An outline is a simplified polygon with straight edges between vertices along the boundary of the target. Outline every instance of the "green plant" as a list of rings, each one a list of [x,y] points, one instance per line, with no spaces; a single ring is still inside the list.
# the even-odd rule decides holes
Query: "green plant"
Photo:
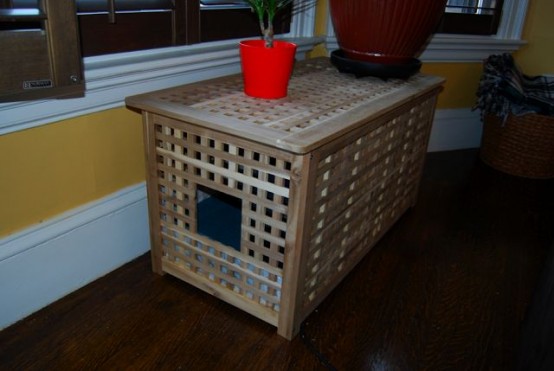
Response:
[[[314,4],[318,0],[244,0],[251,8],[258,18],[261,33],[265,42],[265,47],[273,47],[274,31],[273,22],[276,14],[293,3],[293,12],[301,10]]]

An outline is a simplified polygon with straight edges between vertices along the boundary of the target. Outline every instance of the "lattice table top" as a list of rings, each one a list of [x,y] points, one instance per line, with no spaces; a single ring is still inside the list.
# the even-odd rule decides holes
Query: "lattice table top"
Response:
[[[243,92],[242,78],[240,74],[129,97],[125,100],[128,106],[155,113],[283,149],[296,153],[306,153],[349,131],[368,120],[390,111],[409,99],[422,95],[441,86],[443,78],[419,74],[407,80],[393,79],[386,81],[374,77],[356,78],[352,75],[339,73],[326,57],[297,62],[290,83],[287,97],[275,100],[258,99],[246,96]]]

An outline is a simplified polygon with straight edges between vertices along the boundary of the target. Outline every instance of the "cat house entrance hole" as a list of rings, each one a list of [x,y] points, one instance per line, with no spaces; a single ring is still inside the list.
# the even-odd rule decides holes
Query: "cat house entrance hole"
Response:
[[[198,185],[197,190],[197,225],[198,233],[232,248],[240,252],[241,245],[241,215],[242,203],[241,199],[207,187]]]

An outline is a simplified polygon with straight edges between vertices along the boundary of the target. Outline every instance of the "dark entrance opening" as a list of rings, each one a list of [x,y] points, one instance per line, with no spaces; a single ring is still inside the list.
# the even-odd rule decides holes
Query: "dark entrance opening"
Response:
[[[198,233],[216,241],[240,251],[241,239],[241,213],[242,203],[241,199],[229,195],[203,186],[198,186],[197,191],[197,229]]]

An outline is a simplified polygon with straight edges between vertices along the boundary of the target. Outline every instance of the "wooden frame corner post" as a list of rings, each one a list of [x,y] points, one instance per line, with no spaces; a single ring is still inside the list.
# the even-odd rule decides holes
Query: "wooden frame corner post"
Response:
[[[146,171],[147,198],[148,202],[150,235],[152,268],[153,272],[163,275],[162,264],[162,248],[160,244],[161,239],[160,232],[160,215],[158,199],[157,178],[156,141],[156,130],[153,121],[153,114],[143,110],[143,125]]]
[[[289,212],[288,228],[283,279],[283,285],[278,324],[278,334],[291,341],[299,331],[303,319],[302,300],[304,285],[304,281],[310,234],[309,226],[313,211],[313,193],[316,170],[313,165],[318,163],[313,158],[313,154],[307,154],[303,156],[298,156],[292,165],[291,178],[291,200]]]

